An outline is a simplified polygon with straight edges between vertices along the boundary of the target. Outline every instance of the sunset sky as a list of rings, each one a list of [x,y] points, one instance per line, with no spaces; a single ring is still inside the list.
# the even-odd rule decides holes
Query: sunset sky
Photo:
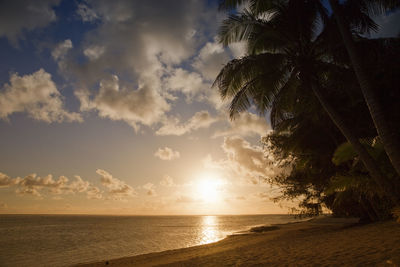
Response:
[[[268,120],[253,113],[243,113],[234,122],[228,119],[226,102],[220,100],[217,88],[210,88],[220,68],[232,58],[243,56],[246,50],[242,43],[224,49],[216,39],[218,27],[226,14],[218,12],[217,1],[170,0],[166,1],[85,1],[51,0],[35,1],[15,0],[0,2],[0,213],[78,213],[101,214],[231,214],[286,213],[291,203],[275,204],[269,199],[277,195],[278,190],[263,182],[264,178],[280,172],[272,156],[263,150],[259,139],[271,130]],[[399,31],[399,11],[377,19],[382,30],[373,37],[396,35]]]

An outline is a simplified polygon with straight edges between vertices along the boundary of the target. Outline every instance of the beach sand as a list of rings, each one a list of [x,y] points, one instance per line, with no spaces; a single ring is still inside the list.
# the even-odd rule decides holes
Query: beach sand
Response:
[[[262,265],[273,266],[344,266],[400,266],[400,224],[392,221],[363,225],[356,224],[356,219],[339,219],[327,217],[298,223],[289,224],[266,228],[266,232],[261,232],[230,236],[225,239],[215,243],[187,248],[147,254],[131,257],[117,259],[79,266],[158,266],[162,265],[173,266],[258,266]]]

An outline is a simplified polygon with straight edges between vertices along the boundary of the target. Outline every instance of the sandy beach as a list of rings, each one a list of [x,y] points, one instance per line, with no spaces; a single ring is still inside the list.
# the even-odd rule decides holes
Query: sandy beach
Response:
[[[325,217],[304,222],[281,225],[274,227],[266,227],[264,231],[230,236],[218,242],[205,245],[117,259],[112,259],[100,262],[80,265],[79,266],[159,266],[163,265],[174,266],[254,266],[258,265],[291,266],[338,266],[342,265],[353,266],[400,266],[400,224],[392,221],[364,225],[356,224],[356,219],[344,219]]]

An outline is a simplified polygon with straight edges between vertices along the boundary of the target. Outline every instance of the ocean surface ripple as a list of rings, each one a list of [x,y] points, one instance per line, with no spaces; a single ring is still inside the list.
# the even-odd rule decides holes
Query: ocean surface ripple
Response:
[[[292,216],[284,215],[198,216],[114,216],[50,215],[0,215],[0,266],[69,266],[73,264],[123,257],[205,244],[218,241],[235,232],[246,230],[252,227],[256,226],[290,222],[295,220]]]

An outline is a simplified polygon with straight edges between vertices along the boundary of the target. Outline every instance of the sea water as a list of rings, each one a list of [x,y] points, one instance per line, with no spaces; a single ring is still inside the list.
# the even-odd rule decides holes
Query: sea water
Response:
[[[255,226],[290,222],[295,220],[292,216],[286,215],[201,216],[95,216],[89,215],[85,216],[79,215],[0,215],[0,266],[67,266],[76,264],[137,255],[142,254],[205,244],[218,241],[235,232],[247,230]]]

